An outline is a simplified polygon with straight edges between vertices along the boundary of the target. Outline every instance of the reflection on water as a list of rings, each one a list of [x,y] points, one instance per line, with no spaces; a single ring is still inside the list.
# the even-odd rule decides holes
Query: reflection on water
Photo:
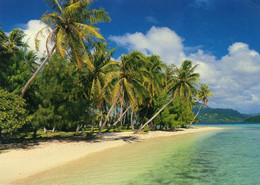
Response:
[[[149,140],[138,143],[127,144],[126,146],[112,149],[90,155],[87,157],[69,164],[40,174],[34,177],[29,178],[19,183],[32,184],[127,184],[131,185],[138,184],[260,184],[260,125],[240,125],[240,127],[235,127],[232,129],[202,133]]]

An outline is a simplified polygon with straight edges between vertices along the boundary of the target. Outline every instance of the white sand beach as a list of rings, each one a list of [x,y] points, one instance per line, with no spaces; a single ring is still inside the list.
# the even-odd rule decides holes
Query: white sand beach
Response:
[[[146,139],[153,139],[159,137],[174,136],[178,135],[189,134],[214,130],[223,129],[215,127],[196,127],[189,129],[182,129],[176,132],[155,131],[151,131],[148,133],[135,135],[130,132],[109,133],[103,134],[101,138],[96,140],[90,141],[69,142],[63,141],[62,142],[55,140],[51,142],[43,142],[36,146],[30,148],[24,149],[13,149],[0,154],[0,184],[7,184],[17,180],[22,179],[27,177],[38,173],[67,163],[81,158],[91,153],[103,151],[103,150],[121,146],[133,141],[133,139],[143,140]]]

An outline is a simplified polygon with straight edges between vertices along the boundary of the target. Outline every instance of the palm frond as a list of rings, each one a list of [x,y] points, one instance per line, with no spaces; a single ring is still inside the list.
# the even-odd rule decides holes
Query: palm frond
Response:
[[[81,31],[82,32],[82,36],[89,37],[89,36],[93,36],[99,39],[104,40],[105,40],[101,34],[99,33],[98,32],[99,29],[95,27],[80,23],[74,23]]]
[[[100,22],[110,22],[111,20],[107,12],[102,8],[97,10],[95,9],[94,9],[88,12],[86,12],[84,16],[85,16],[85,17],[91,25],[93,25]]]
[[[62,29],[64,28],[60,28],[58,31],[56,38],[57,42],[56,40],[56,49],[59,54],[64,58],[66,53],[66,48],[67,50],[66,46],[68,45],[66,42],[67,38],[66,40],[66,35],[64,30]]]
[[[46,3],[52,10],[57,11],[60,13],[62,13],[62,8],[59,2],[57,1],[59,0],[45,0]]]

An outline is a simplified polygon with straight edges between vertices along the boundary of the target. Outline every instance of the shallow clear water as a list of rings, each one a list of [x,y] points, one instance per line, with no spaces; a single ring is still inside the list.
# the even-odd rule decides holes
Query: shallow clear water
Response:
[[[148,140],[140,142],[128,144],[124,146],[89,155],[88,157],[75,161],[67,165],[44,172],[19,182],[25,184],[121,184],[127,184],[131,185],[140,184],[251,184],[260,184],[260,125],[254,124],[246,125],[237,124],[239,125],[225,125],[222,127],[229,127],[229,129],[218,131],[204,132],[195,134]]]

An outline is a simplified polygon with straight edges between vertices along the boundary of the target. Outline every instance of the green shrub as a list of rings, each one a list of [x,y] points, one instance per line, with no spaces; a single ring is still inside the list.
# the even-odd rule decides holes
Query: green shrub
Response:
[[[145,132],[151,131],[150,130],[149,126],[145,126],[143,130]]]
[[[0,139],[3,138],[11,136],[11,135],[25,124],[27,123],[26,112],[25,108],[24,110],[25,104],[25,100],[21,99],[16,95],[7,91],[0,89]]]

